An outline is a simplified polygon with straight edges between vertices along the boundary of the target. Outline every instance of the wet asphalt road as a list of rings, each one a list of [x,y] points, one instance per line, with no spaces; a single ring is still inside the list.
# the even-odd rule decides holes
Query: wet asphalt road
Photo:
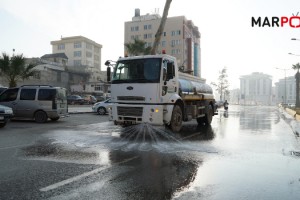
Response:
[[[146,125],[140,125],[133,127],[121,128],[108,121],[106,116],[101,116],[93,114],[76,114],[61,120],[40,125],[30,121],[13,121],[0,131],[0,199],[176,199],[280,199],[300,199],[300,150],[299,137],[295,136],[290,126],[290,122],[274,107],[248,107],[230,106],[228,114],[220,110],[219,115],[214,117],[212,125],[208,127],[198,127],[195,122],[188,123],[179,134],[175,134],[161,127],[154,127]]]

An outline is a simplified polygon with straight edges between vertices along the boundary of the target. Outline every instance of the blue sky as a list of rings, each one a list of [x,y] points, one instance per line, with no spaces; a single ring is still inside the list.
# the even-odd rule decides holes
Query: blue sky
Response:
[[[251,27],[251,17],[278,17],[285,16],[289,17],[300,12],[300,0],[221,0],[210,1],[198,0],[173,0],[170,7],[169,16],[185,16],[194,22],[199,28],[201,35],[202,77],[206,78],[208,83],[217,80],[218,73],[223,67],[227,66],[231,88],[239,88],[239,77],[254,72],[261,72],[273,76],[273,83],[284,77],[284,71],[275,68],[291,68],[292,64],[300,62],[300,57],[288,55],[289,52],[300,55],[300,41],[292,41],[291,38],[300,38],[300,28],[282,27],[267,28]],[[112,0],[108,1],[98,0],[0,0],[0,22],[1,28],[0,51],[12,54],[12,48],[17,53],[23,53],[25,57],[38,57],[52,52],[50,41],[59,40],[61,36],[65,37],[81,35],[89,38],[103,45],[102,52],[102,61],[109,59],[114,60],[123,55],[124,35],[124,21],[131,21],[135,8],[140,8],[141,14],[152,13],[157,7],[161,16],[163,11],[165,1],[159,0],[146,1],[142,0]],[[295,71],[287,70],[287,76],[294,75]]]

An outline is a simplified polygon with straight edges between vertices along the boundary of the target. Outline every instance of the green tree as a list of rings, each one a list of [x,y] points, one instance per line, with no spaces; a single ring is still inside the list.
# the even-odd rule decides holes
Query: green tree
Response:
[[[159,42],[160,44],[161,36],[162,36],[165,25],[167,19],[168,13],[172,0],[166,0],[166,2],[164,8],[163,15],[161,20],[160,25],[158,29],[156,34],[155,35],[155,40],[153,44],[153,46],[151,50],[151,54],[154,55],[156,54],[158,48]]]
[[[229,90],[229,83],[227,79],[228,75],[227,74],[227,68],[225,67],[220,71],[219,72],[218,82],[217,83],[213,82],[210,84],[216,87],[216,91],[220,94],[220,100],[225,100],[225,96],[228,97],[230,93]]]
[[[126,48],[128,54],[131,55],[135,55],[133,56],[140,55],[145,55],[150,54],[151,48],[152,47],[145,47],[146,43],[147,42],[138,39],[134,39],[134,42],[132,43],[126,43],[124,44]]]
[[[18,82],[16,81],[29,79],[29,77],[34,75],[36,72],[33,68],[37,65],[31,64],[26,64],[26,58],[22,56],[24,55],[22,54],[18,55],[14,55],[11,57],[7,54],[2,52],[2,56],[0,58],[0,64],[1,76],[5,78],[8,82],[9,83],[9,87],[16,87]]]
[[[300,76],[299,71],[300,67],[300,63],[298,63],[294,65],[293,64],[292,69],[297,70],[297,72],[295,76],[296,80],[296,109],[299,109],[300,107],[299,92],[299,88]]]

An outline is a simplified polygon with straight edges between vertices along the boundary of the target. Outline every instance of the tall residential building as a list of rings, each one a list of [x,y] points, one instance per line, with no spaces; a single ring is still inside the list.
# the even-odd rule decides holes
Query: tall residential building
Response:
[[[245,75],[240,77],[240,91],[241,95],[240,100],[240,104],[251,105],[271,105],[272,103],[272,77],[269,75],[257,72],[255,72],[249,75]]]
[[[52,53],[65,53],[68,58],[68,66],[80,67],[83,66],[87,68],[93,68],[101,70],[101,53],[102,45],[99,44],[85,37],[81,36],[76,36],[72,37],[62,37],[61,40],[53,41],[51,41],[52,49]]]
[[[183,16],[179,16],[175,17],[169,17],[166,22],[157,53],[161,53],[163,49],[167,53],[177,58],[178,64],[184,66],[184,71],[185,71],[196,76],[201,77],[201,56],[200,37],[200,33],[197,26],[193,24],[192,20],[188,20]],[[140,10],[136,8],[135,13],[136,14],[132,17],[132,21],[125,22],[124,43],[133,43],[135,38],[146,42],[146,46],[152,46],[155,39],[155,35],[157,31],[161,21],[161,16],[158,14],[152,14],[140,15]],[[125,55],[127,53],[125,48],[124,53]]]
[[[295,104],[296,100],[296,80],[295,76],[291,76],[283,79],[281,79],[276,83],[275,84],[275,101],[276,103],[280,103]]]

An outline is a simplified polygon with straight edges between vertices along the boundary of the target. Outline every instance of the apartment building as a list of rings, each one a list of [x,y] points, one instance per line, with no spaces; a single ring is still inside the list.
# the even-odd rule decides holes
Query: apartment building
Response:
[[[94,76],[93,78],[93,74],[101,72],[101,52],[102,46],[94,41],[82,36],[73,36],[71,37],[63,37],[59,40],[55,41],[51,41],[52,49],[52,54],[59,53],[65,53],[68,58],[67,66],[72,67],[76,70],[76,69],[80,70],[84,69],[90,71],[92,76],[90,77],[90,81],[95,81],[100,77]]]
[[[201,54],[200,37],[200,33],[197,26],[193,24],[192,20],[188,20],[185,16],[178,16],[174,17],[168,17],[160,43],[158,49],[158,54],[162,53],[162,49],[168,54],[173,56],[177,58],[177,61],[180,66],[184,66],[184,71],[199,77],[201,77]],[[157,31],[161,21],[161,16],[156,13],[152,14],[140,15],[140,10],[135,8],[135,14],[132,18],[132,21],[125,22],[124,39],[124,43],[132,43],[136,39],[142,40],[146,42],[146,46],[152,46],[155,39],[155,35]],[[127,54],[126,49],[124,49],[124,54]]]
[[[275,84],[275,101],[278,105],[278,103],[295,104],[296,102],[296,80],[295,76],[290,76],[283,79],[281,79],[276,83]]]
[[[240,100],[240,104],[251,105],[271,105],[272,103],[272,77],[269,75],[257,72],[255,72],[249,75],[245,75],[240,77],[240,89],[241,95]]]

